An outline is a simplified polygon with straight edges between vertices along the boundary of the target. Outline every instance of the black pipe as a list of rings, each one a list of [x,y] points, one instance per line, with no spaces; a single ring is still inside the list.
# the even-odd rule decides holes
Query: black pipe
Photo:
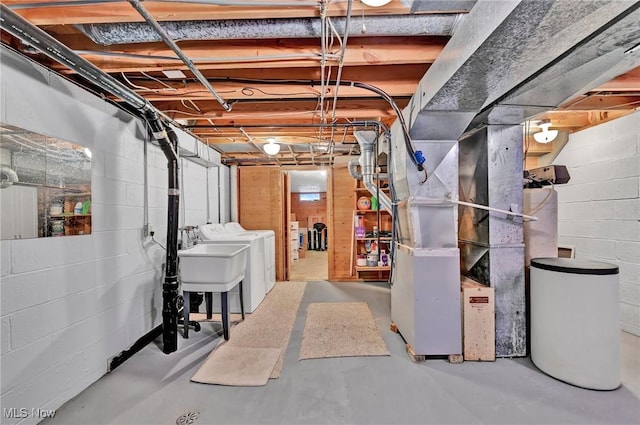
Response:
[[[160,121],[157,111],[150,105],[148,101],[111,76],[78,55],[66,46],[39,28],[31,24],[4,4],[0,4],[0,27],[59,63],[75,71],[84,78],[115,96],[119,97],[136,110],[147,123],[169,162],[169,219],[167,225],[167,246],[165,282],[163,286],[163,352],[168,354],[177,350],[177,321],[178,315],[177,300],[177,240],[179,192],[177,174],[177,139],[169,127],[169,133],[173,140],[170,142],[167,138],[167,126]]]
[[[168,354],[177,351],[177,332],[179,312],[178,303],[178,258],[177,254],[178,236],[179,202],[179,185],[178,172],[179,168],[178,161],[178,139],[173,129],[159,120],[155,111],[151,110],[146,112],[144,116],[150,127],[154,137],[159,143],[160,147],[168,161],[168,200],[165,279],[162,287],[163,301],[162,315],[163,319],[163,353]]]
[[[177,350],[177,330],[179,313],[178,304],[179,293],[178,288],[178,258],[177,254],[178,236],[179,203],[180,195],[178,172],[179,168],[177,154],[173,157],[168,159],[168,203],[166,253],[166,261],[165,280],[163,284],[163,353],[168,354]],[[168,126],[166,128],[173,151],[178,152],[178,137],[172,128]]]

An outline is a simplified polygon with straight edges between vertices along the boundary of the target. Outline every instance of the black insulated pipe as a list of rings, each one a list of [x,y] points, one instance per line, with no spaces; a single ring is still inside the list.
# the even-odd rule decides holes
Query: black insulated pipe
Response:
[[[166,126],[160,121],[157,111],[143,98],[118,81],[78,55],[66,46],[37,27],[31,24],[4,4],[0,4],[0,25],[2,29],[30,45],[57,62],[75,71],[84,78],[108,92],[122,99],[128,104],[139,111],[142,118],[147,122],[169,163],[169,219],[167,223],[167,245],[165,281],[163,285],[163,352],[168,354],[177,350],[177,322],[178,318],[177,299],[177,256],[178,210],[179,195],[177,167],[178,159],[175,134],[169,128],[169,133],[174,139],[171,143],[168,139]]]
[[[165,280],[163,284],[163,353],[168,354],[177,350],[178,316],[179,312],[178,303],[179,292],[178,271],[178,257],[177,253],[178,237],[179,204],[180,194],[178,177],[179,173],[178,156],[174,153],[178,152],[178,137],[172,128],[167,125],[166,129],[173,152],[171,159],[165,151],[168,161],[168,201],[166,259]]]

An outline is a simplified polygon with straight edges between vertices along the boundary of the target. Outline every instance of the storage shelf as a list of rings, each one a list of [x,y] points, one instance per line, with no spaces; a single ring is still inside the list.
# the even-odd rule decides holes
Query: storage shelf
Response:
[[[389,214],[390,213],[386,210],[382,209],[376,210],[369,209],[367,210],[355,210],[356,213],[376,213],[378,212],[385,213]]]
[[[377,209],[372,209],[370,204],[368,209],[358,209],[358,205],[368,206],[364,204],[359,204],[356,199],[355,208],[353,211],[353,227],[354,233],[351,248],[351,275],[361,280],[367,281],[384,280],[390,273],[391,269],[390,265],[382,266],[374,265],[376,266],[357,265],[357,260],[363,249],[371,244],[371,248],[379,252],[383,249],[388,250],[392,242],[391,234],[387,233],[383,236],[378,233],[378,236],[373,236],[372,229],[377,227],[377,229],[390,229],[392,226],[391,219],[392,215],[389,211],[383,210],[378,202]],[[363,186],[362,181],[356,180],[354,188],[354,197],[359,199],[363,197],[371,197],[376,196]],[[389,187],[380,187],[380,184],[384,184],[387,180],[380,180],[375,183],[379,192],[389,195],[390,191]],[[364,232],[365,228],[369,231]]]
[[[369,271],[390,271],[390,266],[375,266],[371,267],[367,266],[355,266],[356,271],[360,271],[364,272]]]
[[[91,217],[92,214],[60,214],[58,215],[50,215],[51,218],[64,218],[83,217]]]
[[[354,190],[358,193],[362,193],[364,192],[370,194],[372,193],[366,188],[357,188]],[[389,188],[387,187],[385,188],[380,188],[378,189],[382,192],[389,192]]]

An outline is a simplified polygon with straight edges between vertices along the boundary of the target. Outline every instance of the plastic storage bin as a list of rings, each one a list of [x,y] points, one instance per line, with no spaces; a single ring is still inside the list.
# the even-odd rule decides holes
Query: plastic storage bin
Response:
[[[602,390],[612,390],[620,387],[620,339],[618,285],[618,266],[602,262],[563,258],[537,258],[531,260],[531,282],[530,286],[531,306],[531,359],[540,370],[557,379],[584,388]]]

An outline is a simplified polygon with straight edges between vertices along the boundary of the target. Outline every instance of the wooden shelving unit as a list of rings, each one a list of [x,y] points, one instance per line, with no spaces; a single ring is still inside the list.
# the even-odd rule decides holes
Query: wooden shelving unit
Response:
[[[80,202],[84,204],[84,202],[91,199],[91,192],[68,192],[63,189],[52,189],[48,195],[49,203],[46,208],[45,213],[47,224],[47,236],[62,236],[90,234],[92,226],[92,216],[90,212],[86,213],[73,213],[76,203]],[[62,214],[51,214],[49,208],[53,203],[62,204]],[[53,223],[60,223],[58,227]]]
[[[365,188],[361,186],[362,181],[356,181],[355,191],[356,195],[356,208],[353,213],[352,258],[352,274],[363,280],[387,280],[391,269],[389,262],[390,260],[391,234],[392,218],[388,211],[379,209],[357,209],[357,200],[363,196],[371,199],[371,193]],[[388,193],[388,188],[380,187],[378,191]],[[383,185],[387,182],[382,181],[378,184]],[[366,265],[358,264],[366,261]],[[376,264],[371,266],[372,260]],[[373,229],[377,229],[377,234]],[[360,229],[358,234],[358,226]]]

